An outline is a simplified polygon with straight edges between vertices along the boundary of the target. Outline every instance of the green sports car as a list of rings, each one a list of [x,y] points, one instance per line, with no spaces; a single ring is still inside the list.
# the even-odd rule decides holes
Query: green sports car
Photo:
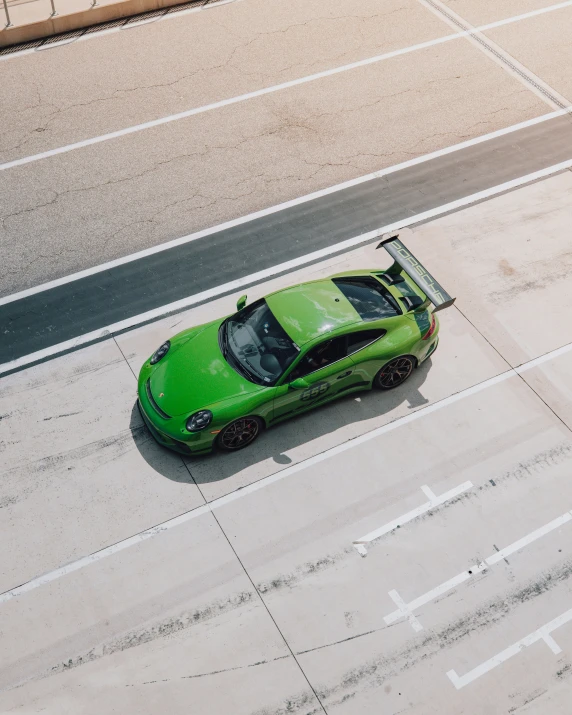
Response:
[[[225,451],[235,451],[252,443],[265,428],[348,393],[375,388],[386,391],[402,384],[437,348],[439,324],[434,311],[450,306],[454,301],[394,235],[380,242],[395,260],[387,271],[356,270],[277,291],[247,306],[245,295],[238,301],[236,314],[183,331],[160,346],[141,369],[138,382],[139,407],[145,422],[159,443],[183,454],[209,453],[215,446]]]

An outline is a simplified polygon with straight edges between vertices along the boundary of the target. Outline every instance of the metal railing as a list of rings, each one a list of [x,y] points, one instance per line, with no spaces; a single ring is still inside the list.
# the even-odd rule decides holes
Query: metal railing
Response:
[[[133,15],[134,18],[143,18],[151,13],[156,14],[160,12],[167,14],[171,11],[180,7],[181,9],[189,7],[213,5],[218,4],[221,0],[173,0],[159,10],[155,9]],[[39,2],[46,2],[46,0],[2,0],[2,3],[6,19],[6,23],[3,28],[0,24],[0,30],[10,28],[15,26],[10,17],[10,8],[17,6],[29,4],[35,4]],[[85,8],[78,8],[78,12],[100,7],[100,0],[84,0],[85,4]],[[51,8],[51,12],[46,19],[50,19],[59,15],[56,6],[57,0],[48,0]],[[125,22],[129,22],[130,17],[124,17]]]
[[[10,12],[10,8],[14,9],[14,6],[24,5],[30,3],[36,3],[41,0],[2,0],[2,2],[6,20],[4,27],[0,25],[0,29],[5,29],[14,27],[14,24],[11,19]],[[55,17],[59,14],[56,8],[56,4],[55,0],[49,0],[51,11],[47,19]],[[87,0],[85,9],[89,9],[99,7],[99,4],[98,0]]]

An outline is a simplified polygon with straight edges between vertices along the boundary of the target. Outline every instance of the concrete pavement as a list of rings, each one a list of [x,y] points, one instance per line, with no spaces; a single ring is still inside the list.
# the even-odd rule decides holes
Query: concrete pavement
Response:
[[[568,319],[572,174],[569,170],[411,228],[402,238],[457,301],[442,315],[439,351],[395,392],[354,395],[271,430],[244,452],[188,460],[163,450],[150,438],[135,407],[136,376],[142,362],[164,340],[186,327],[232,311],[239,293],[226,295],[0,379],[0,564],[0,711],[4,713],[262,715],[496,714],[568,715],[572,649],[571,588],[572,329]],[[25,165],[2,169],[2,295],[38,284],[302,195],[552,111],[551,95],[570,95],[565,27],[571,12],[539,0],[449,0],[445,4],[472,24],[511,21],[482,32],[503,51],[496,59],[473,36],[443,40],[454,30],[425,3],[396,0],[319,3],[246,0],[216,9],[0,61],[0,73],[13,98],[2,129],[3,161],[30,159]],[[329,201],[297,206],[296,223],[279,211],[248,251],[234,252],[232,268],[272,266],[284,256],[301,255],[317,242],[326,249],[387,216],[401,216],[556,160],[569,160],[569,116],[459,153],[390,178],[326,197]],[[364,266],[386,266],[387,255],[368,244],[244,289],[250,301],[286,284]],[[214,234],[204,237],[202,271],[189,275],[188,297],[200,281],[212,287],[224,262]],[[240,95],[316,71],[328,74],[251,97]],[[32,333],[56,325],[39,293]],[[236,97],[241,99],[182,119],[172,113]],[[357,68],[333,69],[385,52],[399,53]],[[100,302],[86,292],[101,313],[114,298],[110,290]],[[138,124],[163,117],[170,122],[147,129]],[[37,153],[67,147],[66,153],[42,158]],[[548,7],[546,15],[510,17]],[[540,95],[534,75],[552,90]],[[110,139],[102,133],[138,128]],[[82,149],[69,143],[98,139]]]
[[[165,336],[227,310],[235,297],[226,298],[3,379],[3,411],[9,431],[2,454],[9,468],[2,482],[3,534],[9,535],[3,575],[5,590],[187,511],[197,516],[3,603],[1,708],[6,712],[99,712],[117,709],[147,714],[166,707],[170,712],[307,713],[434,712],[453,713],[564,712],[570,647],[569,531],[572,527],[572,497],[567,478],[572,451],[569,399],[572,334],[557,309],[570,301],[568,281],[550,278],[566,257],[572,176],[566,173],[426,224],[406,234],[407,243],[457,298],[456,307],[442,314],[441,346],[430,363],[395,393],[346,399],[270,431],[246,452],[184,461],[148,441],[132,408],[136,369],[145,357]],[[368,247],[255,288],[250,299],[291,281],[379,261],[379,253]],[[462,492],[369,544],[363,557],[353,542],[428,501],[461,486]],[[235,495],[229,504],[212,501],[224,495]],[[266,485],[265,479],[281,472],[283,479]],[[211,513],[196,511],[205,502],[212,502]]]

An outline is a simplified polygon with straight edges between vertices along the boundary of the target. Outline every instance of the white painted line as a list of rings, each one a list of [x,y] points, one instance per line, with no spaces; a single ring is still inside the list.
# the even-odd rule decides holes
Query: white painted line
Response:
[[[407,605],[399,595],[397,591],[394,590],[389,592],[389,597],[399,606],[399,610],[403,617],[407,618],[414,631],[418,632],[422,630],[423,627],[414,615]]]
[[[412,521],[422,515],[456,497],[472,488],[473,484],[469,481],[467,481],[457,487],[446,492],[442,495],[438,497],[426,486],[421,487],[421,490],[429,497],[429,501],[377,529],[354,541],[353,544],[361,555],[365,556],[367,552],[364,545],[371,542],[400,527]]]
[[[222,507],[304,470],[397,429],[476,394],[515,376],[515,371],[511,369],[507,371],[437,402],[417,410],[380,427],[359,436],[253,483],[212,501],[208,504],[187,512],[118,543],[34,579],[14,589],[0,594],[0,604],[40,586],[97,561],[167,530],[198,517],[212,510]],[[572,342],[565,348],[572,351]],[[561,354],[562,348],[555,351]]]
[[[572,510],[566,513],[489,557],[479,564],[474,565],[433,589],[423,594],[408,604],[402,601],[398,609],[384,617],[385,624],[390,625],[404,618],[408,619],[416,632],[424,628],[416,618],[416,626],[412,623],[411,618],[417,609],[431,602],[482,572],[512,554],[517,552],[572,520]],[[395,601],[394,595],[397,591],[390,591],[389,596]]]
[[[506,558],[516,552],[519,551],[540,538],[572,520],[572,512],[570,511],[542,527],[532,532],[526,536],[494,554],[486,559],[487,565],[491,566]]]
[[[191,511],[135,535],[108,547],[47,573],[37,577],[15,588],[0,594],[0,605],[14,598],[83,568],[104,558],[137,544],[162,532],[186,522],[210,511],[209,506],[204,505]]]
[[[0,297],[0,306],[86,277],[122,265],[208,236],[311,201],[412,167],[444,156],[556,118],[572,112],[571,106],[474,138],[363,176],[299,197],[223,223],[143,250],[33,287],[4,297]]]
[[[0,375],[13,370],[78,347],[133,327],[234,291],[238,289],[280,274],[372,241],[387,232],[394,231],[443,214],[491,197],[572,167],[572,159],[560,163],[476,193],[385,226],[320,250],[194,295],[149,311],[16,359],[0,365]],[[14,300],[14,295],[0,300],[0,306]],[[22,293],[32,294],[39,291],[31,289]]]
[[[461,689],[497,667],[519,653],[525,648],[528,647],[541,640],[545,642],[554,654],[558,655],[562,651],[550,634],[555,630],[566,624],[572,620],[572,609],[570,609],[544,626],[534,631],[517,642],[469,672],[462,676],[458,676],[455,670],[448,671],[447,675],[457,690]]]
[[[60,42],[52,42],[47,45],[17,51],[0,56],[0,61],[5,61],[32,54],[49,50],[61,46],[73,43],[82,42],[93,38],[127,30],[151,22],[148,20],[144,20],[140,22],[131,22],[126,25],[121,25],[114,27],[86,33],[78,37],[65,39]],[[243,1],[241,0],[220,0],[220,1],[201,6],[168,12],[161,16],[153,19],[154,21],[159,22],[166,20],[223,6],[228,4]],[[126,20],[129,18],[122,18]]]
[[[309,75],[233,97],[128,127],[33,155],[0,164],[0,171],[20,166],[121,137],[218,109],[325,78],[431,47],[488,30],[567,7],[572,5],[572,0],[568,0],[560,3],[527,13],[437,38],[411,46],[392,51]]]
[[[527,67],[523,65],[514,57],[458,14],[450,7],[445,5],[441,0],[418,0],[421,4],[456,31],[460,27],[465,30],[471,31],[467,38],[476,48],[494,62],[515,79],[523,84],[527,89],[535,94],[554,109],[568,105],[569,101],[535,74]]]

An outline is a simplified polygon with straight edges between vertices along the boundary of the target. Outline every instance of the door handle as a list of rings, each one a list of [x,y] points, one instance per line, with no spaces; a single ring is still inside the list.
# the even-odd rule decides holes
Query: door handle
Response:
[[[339,375],[336,379],[342,379],[352,374],[352,371],[350,370]]]

